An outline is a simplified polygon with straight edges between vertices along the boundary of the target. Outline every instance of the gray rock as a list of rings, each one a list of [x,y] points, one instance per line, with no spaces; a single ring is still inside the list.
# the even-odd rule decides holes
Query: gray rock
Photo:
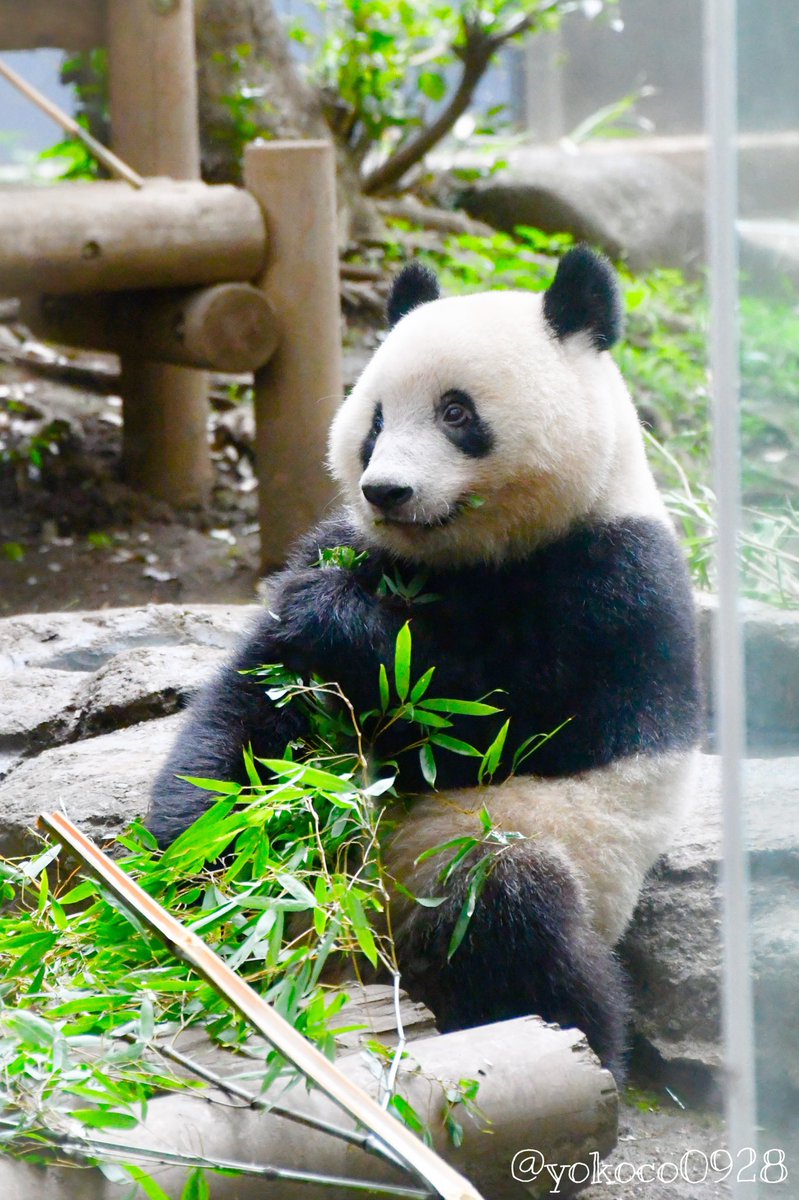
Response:
[[[799,286],[799,221],[784,219],[752,219],[739,222],[741,265],[746,274],[748,286],[764,291],[770,296],[783,294],[788,281],[796,291]]]
[[[140,647],[167,647],[192,644],[226,648],[232,645],[260,610],[258,606],[226,605],[148,605],[140,608],[110,609],[77,613],[35,614],[0,619],[0,673],[10,673],[26,665],[73,671],[95,671],[117,653]]]
[[[87,835],[101,842],[114,837],[135,817],[145,813],[153,780],[175,738],[181,717],[172,716],[73,744],[44,751],[35,758],[23,761],[0,784],[0,856],[11,857],[30,854],[37,845],[35,829],[39,814],[44,811],[62,811]]]
[[[672,848],[657,865],[647,883],[621,950],[633,982],[636,1065],[644,1074],[667,1084],[688,1098],[717,1099],[720,1085],[721,911],[719,876],[721,857],[721,824],[719,759],[703,755],[695,808]],[[744,775],[747,844],[750,848],[752,943],[757,1062],[761,1085],[780,1094],[799,1082],[799,915],[799,757],[746,761]]]
[[[148,647],[125,651],[115,656],[82,684],[73,701],[74,724],[72,737],[82,738],[171,714],[181,709],[213,672],[218,663],[225,657],[226,651],[219,647],[188,645],[175,645],[167,651]]]
[[[48,748],[176,712],[212,673],[257,608],[229,609],[219,606],[189,610],[168,606],[166,612],[155,608],[6,619],[0,622],[0,774],[7,774],[17,760]],[[128,641],[135,647],[118,649]],[[55,661],[62,666],[43,665]],[[79,663],[89,670],[75,669]]]
[[[7,752],[29,753],[68,739],[72,723],[69,713],[85,676],[79,673],[45,668],[19,671],[12,675],[0,677],[0,751]]]
[[[744,600],[740,603],[745,652],[748,753],[763,755],[799,751],[799,611],[781,610],[753,600]],[[716,596],[701,594],[698,598],[700,621],[700,654],[708,703],[708,724],[712,734],[715,715],[713,668],[713,642],[717,605]]]
[[[635,271],[657,266],[692,267],[702,262],[704,239],[704,200],[702,191],[694,181],[663,160],[632,153],[593,154],[548,147],[525,148],[509,156],[509,168],[463,194],[459,201],[469,214],[501,230],[512,231],[517,225],[531,225],[549,232],[570,232],[577,238],[599,246],[614,258],[624,258]]]

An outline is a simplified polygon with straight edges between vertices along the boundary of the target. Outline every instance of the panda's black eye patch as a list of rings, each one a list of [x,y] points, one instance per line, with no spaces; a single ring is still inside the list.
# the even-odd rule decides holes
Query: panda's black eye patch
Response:
[[[484,457],[491,452],[494,442],[493,435],[488,425],[479,415],[472,397],[467,393],[459,389],[451,389],[442,395],[437,406],[437,417],[447,438],[465,454],[471,457]]]
[[[451,400],[443,411],[442,418],[444,424],[454,428],[461,428],[468,424],[471,420],[473,415],[471,411],[459,401]]]
[[[361,446],[360,453],[360,459],[362,467],[365,470],[368,465],[373,453],[378,436],[382,432],[384,423],[382,405],[379,401],[375,406],[370,428],[368,433]]]

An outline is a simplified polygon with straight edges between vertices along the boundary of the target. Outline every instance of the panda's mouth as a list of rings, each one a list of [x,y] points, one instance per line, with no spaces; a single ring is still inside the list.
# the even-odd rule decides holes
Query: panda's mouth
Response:
[[[374,519],[374,525],[378,527],[390,527],[410,531],[419,531],[430,532],[444,528],[452,524],[463,512],[478,507],[475,503],[475,497],[469,496],[460,499],[449,505],[445,512],[433,517],[423,517],[418,514],[403,517],[398,515],[392,516],[385,514]]]

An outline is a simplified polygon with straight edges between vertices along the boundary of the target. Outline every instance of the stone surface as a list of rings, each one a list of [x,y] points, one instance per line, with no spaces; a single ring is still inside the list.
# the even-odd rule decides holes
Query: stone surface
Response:
[[[755,600],[744,600],[740,603],[745,652],[748,753],[762,755],[799,751],[799,611],[776,609]],[[712,735],[714,718],[713,641],[717,602],[714,596],[698,593],[701,662],[708,705],[708,726]]]
[[[116,654],[94,673],[56,670],[50,668],[30,667],[0,679],[0,752],[17,757],[28,757],[48,748],[171,714],[184,707],[188,700],[211,674],[227,651],[218,646],[175,645],[166,654],[160,649],[145,647]]]
[[[749,219],[738,222],[741,266],[746,275],[748,287],[763,290],[772,295],[783,295],[787,281],[795,290],[799,288],[799,221],[784,219]]]
[[[225,657],[226,649],[205,645],[177,645],[169,648],[168,654],[159,648],[146,647],[125,651],[113,657],[83,683],[73,699],[74,724],[73,736],[79,738],[113,730],[155,718],[169,715],[181,709],[213,672],[215,667]]]
[[[702,261],[704,238],[704,197],[697,183],[664,161],[631,153],[602,156],[555,148],[525,148],[509,155],[509,168],[462,194],[459,201],[469,214],[507,232],[519,225],[531,225],[552,233],[566,231],[605,250],[612,257],[625,259],[634,271],[656,266],[693,267]]]
[[[721,856],[721,813],[719,759],[703,755],[694,810],[669,851],[657,865],[646,885],[621,951],[633,981],[637,1065],[649,1079],[657,1078],[688,1098],[717,1099],[722,1058],[720,1038],[721,914],[719,875]],[[748,759],[744,772],[746,837],[750,852],[753,969],[758,1068],[762,1084],[776,1095],[799,1085],[799,884],[799,758]]]
[[[100,610],[89,612],[26,615],[0,619],[0,673],[8,674],[27,665],[74,671],[95,671],[117,653],[140,647],[167,647],[194,644],[225,648],[231,646],[259,611],[258,606],[214,605],[149,605],[141,608]]]
[[[18,671],[10,675],[0,675],[0,751],[33,752],[67,739],[71,724],[69,713],[72,705],[85,677],[80,673],[43,668]]]
[[[13,857],[30,854],[37,844],[34,830],[41,811],[61,810],[87,835],[102,842],[118,834],[133,817],[143,815],[147,807],[151,784],[177,733],[180,717],[173,716],[42,752],[37,757],[20,762],[0,784],[0,856]]]

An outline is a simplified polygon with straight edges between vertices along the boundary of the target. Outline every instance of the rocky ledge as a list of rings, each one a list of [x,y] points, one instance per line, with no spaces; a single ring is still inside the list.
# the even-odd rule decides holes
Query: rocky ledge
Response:
[[[0,855],[28,854],[36,845],[36,821],[40,811],[62,809],[89,835],[103,842],[146,808],[150,785],[176,732],[180,710],[258,612],[256,607],[154,606],[148,608],[8,618],[0,622]],[[752,883],[752,934],[760,1075],[778,1103],[799,1089],[799,911],[799,802],[799,614],[773,613],[760,604],[746,609],[748,692],[756,701],[749,724],[754,757],[746,762],[745,788]],[[632,978],[635,1015],[634,1069],[648,1082],[664,1084],[689,1100],[713,1100],[718,1093],[720,1065],[720,790],[718,758],[704,754],[693,813],[651,875],[621,950]],[[703,606],[703,644],[709,645],[713,605]]]

